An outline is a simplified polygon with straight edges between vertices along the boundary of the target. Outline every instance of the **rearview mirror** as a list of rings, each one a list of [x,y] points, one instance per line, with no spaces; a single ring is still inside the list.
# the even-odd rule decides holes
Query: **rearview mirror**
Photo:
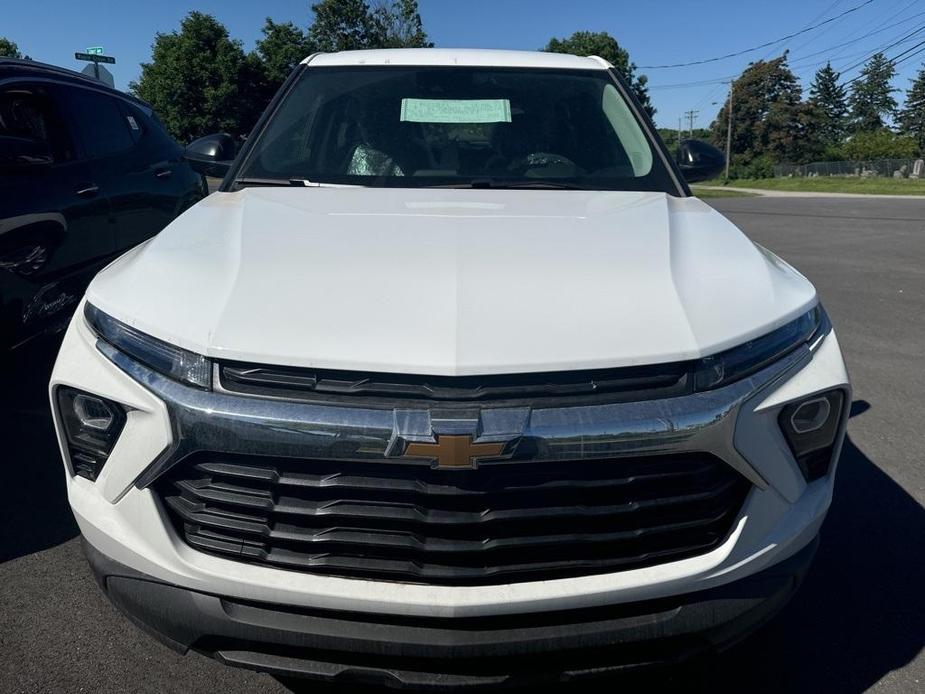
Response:
[[[721,151],[709,143],[694,139],[686,139],[681,141],[677,158],[678,165],[688,183],[706,180],[716,177],[723,171],[726,163],[725,157]]]
[[[11,171],[35,170],[50,166],[54,163],[54,157],[46,143],[34,139],[11,136],[0,136],[0,169]]]
[[[228,172],[236,154],[236,144],[232,135],[225,133],[218,133],[205,136],[194,141],[187,146],[184,153],[184,158],[189,161],[193,169],[203,175],[222,178]]]

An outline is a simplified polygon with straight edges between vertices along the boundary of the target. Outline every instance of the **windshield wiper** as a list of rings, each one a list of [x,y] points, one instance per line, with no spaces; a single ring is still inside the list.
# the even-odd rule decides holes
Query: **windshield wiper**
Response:
[[[527,181],[506,183],[502,182],[493,182],[487,187],[494,188],[531,189],[557,189],[580,190],[587,190],[581,186],[569,183],[543,180],[544,181]]]
[[[586,190],[586,188],[570,183],[546,180],[505,181],[486,178],[478,178],[470,181],[456,183],[438,184],[425,187],[444,188],[502,189],[553,189]]]
[[[264,178],[244,177],[233,180],[233,185],[238,186],[270,186],[293,187],[364,187],[354,184],[343,184],[316,182],[301,178],[278,179],[272,178]]]
[[[243,177],[235,179],[234,178],[233,185],[248,186],[285,186],[287,187],[293,185],[288,179],[284,179]]]
[[[423,185],[428,188],[461,188],[484,189],[555,189],[584,190],[588,189],[571,183],[543,180],[504,181],[487,178],[479,178],[469,181],[463,181],[454,183]],[[243,177],[234,179],[233,185],[238,186],[318,187],[369,187],[356,184],[345,184],[317,182],[301,178],[278,179],[271,178]],[[409,183],[414,179],[408,178]]]

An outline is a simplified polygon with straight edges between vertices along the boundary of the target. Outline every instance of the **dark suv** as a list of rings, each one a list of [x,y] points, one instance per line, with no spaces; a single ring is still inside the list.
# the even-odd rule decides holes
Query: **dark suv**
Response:
[[[36,336],[64,326],[91,278],[109,260],[154,235],[207,193],[204,180],[183,157],[183,148],[169,136],[146,103],[71,71],[30,61],[0,58],[0,352],[21,345]]]

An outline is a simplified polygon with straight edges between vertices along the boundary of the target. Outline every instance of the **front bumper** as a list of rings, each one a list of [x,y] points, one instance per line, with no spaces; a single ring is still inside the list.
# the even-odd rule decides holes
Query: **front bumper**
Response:
[[[314,449],[349,439],[378,459],[403,420],[390,413],[359,412],[360,425],[342,429],[351,408],[318,406],[199,391],[142,370],[131,376],[102,353],[79,311],[65,338],[51,379],[51,391],[63,384],[92,392],[121,403],[129,410],[124,430],[97,482],[67,474],[68,501],[88,542],[118,562],[167,583],[227,597],[294,606],[409,616],[472,617],[584,608],[655,599],[716,587],[751,575],[798,552],[817,535],[831,500],[834,473],[807,485],[776,423],[781,408],[796,399],[833,388],[846,389],[845,407],[850,403],[850,387],[834,332],[810,349],[802,348],[753,376],[721,389],[688,397],[558,410],[537,410],[527,415],[526,434],[554,443],[544,449],[564,458],[678,451],[707,451],[721,457],[754,485],[724,542],[705,554],[643,568],[571,578],[476,586],[428,585],[337,577],[292,571],[226,559],[194,550],[176,535],[152,489],[135,484],[156,461],[171,460],[171,453],[195,440],[227,449]],[[66,461],[67,455],[59,422],[58,431]]]
[[[299,608],[233,599],[165,583],[117,563],[85,542],[85,551],[101,588],[113,603],[138,626],[181,653],[195,649],[231,665],[272,673],[346,684],[370,684],[389,687],[440,690],[517,686],[590,679],[627,669],[683,661],[699,653],[728,647],[765,622],[784,606],[803,579],[819,543],[815,540],[788,559],[734,584],[703,591],[620,606],[530,614],[462,619],[431,617],[401,618],[352,612]]]

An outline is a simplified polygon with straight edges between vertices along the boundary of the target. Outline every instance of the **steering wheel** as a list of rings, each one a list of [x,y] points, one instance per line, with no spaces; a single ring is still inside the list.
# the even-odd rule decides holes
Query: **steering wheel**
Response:
[[[576,174],[581,170],[571,159],[559,154],[547,152],[533,152],[519,159],[512,161],[507,168],[509,172],[523,173],[530,169],[554,168],[559,169],[569,169]]]

